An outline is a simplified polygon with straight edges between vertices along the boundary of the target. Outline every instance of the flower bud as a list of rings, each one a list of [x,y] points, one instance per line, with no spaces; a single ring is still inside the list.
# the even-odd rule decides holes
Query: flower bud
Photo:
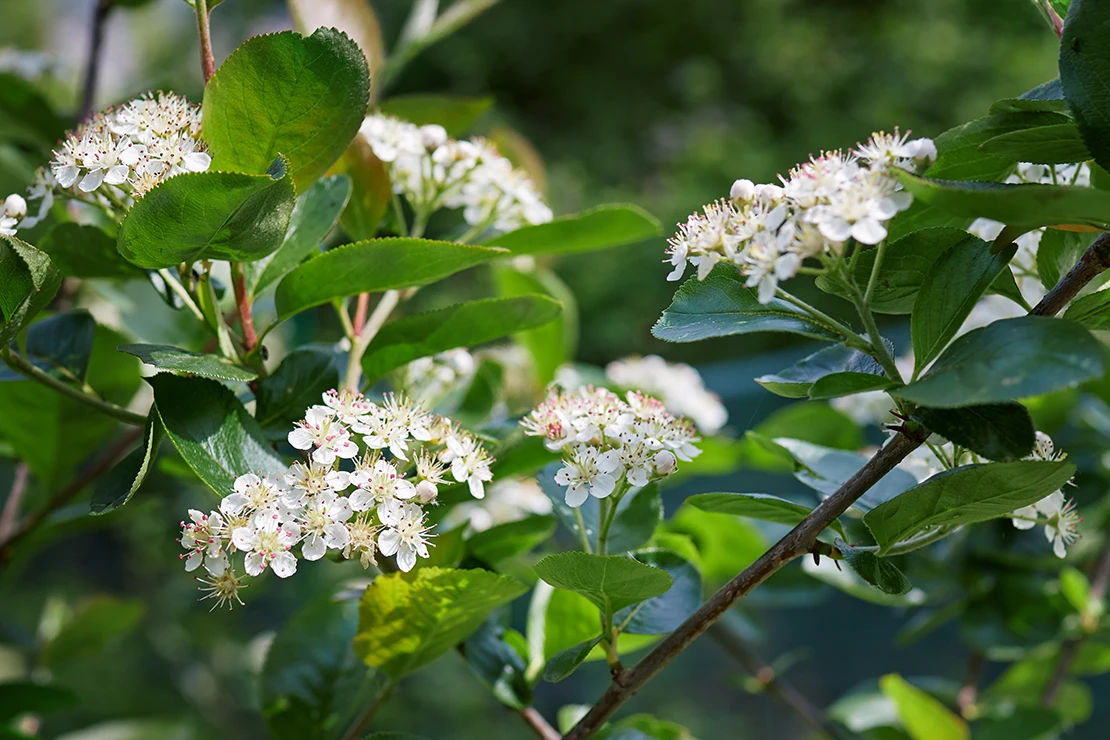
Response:
[[[660,450],[654,457],[654,463],[656,472],[660,475],[666,476],[674,472],[677,468],[677,459],[673,452],[666,450]]]
[[[436,499],[438,492],[436,485],[426,480],[416,483],[415,490],[415,500],[422,504],[426,504],[430,503]]]
[[[27,212],[27,204],[23,197],[17,194],[11,194],[3,201],[3,210],[5,215],[14,218],[21,218],[25,216]]]
[[[447,141],[447,135],[446,131],[442,126],[434,124],[431,124],[420,127],[420,132],[423,145],[429,151],[436,149]]]
[[[733,202],[738,203],[749,202],[755,197],[755,185],[751,180],[745,179],[738,179],[733,184],[730,191],[730,197]]]

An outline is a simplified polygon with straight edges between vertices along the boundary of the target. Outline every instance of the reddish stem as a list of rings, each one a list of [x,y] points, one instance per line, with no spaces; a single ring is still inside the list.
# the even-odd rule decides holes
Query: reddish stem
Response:
[[[240,263],[232,263],[232,278],[237,310],[241,327],[244,348],[249,355],[258,345],[258,338],[254,327],[250,299],[247,293],[243,271]]]
[[[200,41],[200,49],[202,73],[206,85],[215,73],[215,65],[211,43],[209,23],[209,11],[207,5],[207,0],[195,0],[198,23],[198,33]]]
[[[369,293],[362,293],[358,296],[355,314],[353,320],[353,332],[355,337],[359,337],[363,330],[367,318],[369,298]]]

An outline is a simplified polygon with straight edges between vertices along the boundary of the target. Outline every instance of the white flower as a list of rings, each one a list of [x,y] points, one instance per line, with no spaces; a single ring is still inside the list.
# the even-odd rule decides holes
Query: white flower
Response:
[[[1078,524],[1081,520],[1077,513],[1074,501],[1066,500],[1062,491],[1057,491],[1034,504],[1015,511],[1012,521],[1016,528],[1024,530],[1031,529],[1038,523],[1045,522],[1045,536],[1052,545],[1054,554],[1059,558],[1065,558],[1067,548],[1079,538]]]
[[[417,493],[414,484],[404,478],[392,463],[379,458],[367,457],[350,477],[357,489],[350,495],[350,506],[355,511],[364,511],[372,508],[375,504],[395,499],[406,500],[411,498]]]
[[[17,194],[10,194],[0,205],[0,235],[14,235],[16,232],[16,226],[26,216],[27,210],[27,204],[24,198]]]
[[[689,365],[681,363],[670,363],[655,354],[644,357],[631,357],[612,362],[606,368],[606,376],[614,383],[628,389],[637,388],[650,395],[658,397],[673,415],[689,417],[703,434],[716,434],[727,421],[728,415],[718,396],[708,391],[699,372]]]
[[[417,504],[391,500],[377,506],[378,516],[385,528],[378,536],[378,550],[387,557],[396,554],[397,564],[402,571],[408,572],[414,567],[418,556],[428,558],[427,542],[429,538],[428,529],[425,525],[423,512]]]
[[[182,530],[179,543],[189,554],[180,556],[185,562],[185,568],[188,573],[204,564],[209,571],[222,572],[227,562],[224,550],[227,536],[225,522],[219,512],[213,511],[207,514],[191,508],[188,512],[190,521],[186,522],[182,521],[180,525]]]
[[[312,453],[312,459],[321,465],[330,466],[338,458],[349,459],[358,455],[358,448],[349,438],[349,432],[331,414],[330,410],[323,407],[314,406],[307,410],[305,418],[288,436],[289,443],[296,449],[307,450],[315,448]]]
[[[582,443],[572,447],[570,458],[564,461],[564,466],[555,474],[554,479],[557,484],[567,488],[565,499],[568,506],[575,507],[581,506],[590,495],[602,499],[613,493],[619,476],[620,460],[618,452],[613,449],[600,454],[596,448]]]
[[[252,473],[239,476],[235,481],[233,487],[233,493],[223,499],[220,504],[220,509],[225,515],[234,516],[243,513],[250,513],[273,506],[280,492],[279,487],[265,477],[261,477]]]
[[[281,523],[277,515],[254,516],[251,526],[238,527],[232,533],[232,542],[238,549],[248,553],[244,561],[246,572],[252,576],[259,576],[269,565],[277,576],[285,578],[296,573],[297,561],[291,550],[300,538],[299,528],[295,523],[287,522]]]
[[[484,498],[484,484],[493,478],[490,468],[490,460],[485,450],[476,439],[468,435],[456,433],[446,439],[447,448],[442,457],[444,462],[450,463],[452,475],[457,482],[467,482],[472,496],[479,499]]]
[[[334,493],[325,493],[313,499],[305,508],[300,520],[303,535],[302,554],[306,560],[314,561],[322,558],[327,549],[342,549],[350,542],[350,534],[344,523],[352,516],[353,512],[347,498],[338,496]]]

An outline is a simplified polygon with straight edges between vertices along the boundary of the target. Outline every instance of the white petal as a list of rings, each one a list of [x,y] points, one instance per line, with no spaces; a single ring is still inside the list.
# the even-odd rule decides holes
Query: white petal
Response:
[[[879,243],[885,239],[887,235],[887,230],[877,219],[867,218],[858,221],[854,224],[851,230],[851,236],[858,242],[862,244],[875,245]]]
[[[289,552],[283,552],[273,559],[271,566],[275,574],[279,577],[286,578],[294,574],[297,568],[297,559]]]
[[[249,551],[253,550],[257,543],[257,535],[252,529],[245,527],[239,527],[234,530],[231,538],[232,542],[237,549],[245,551]]]
[[[1066,558],[1066,546],[1063,537],[1058,536],[1054,539],[1053,546],[1053,551],[1056,556],[1061,559]]]
[[[397,564],[401,571],[408,572],[415,566],[417,558],[415,551],[410,547],[404,547],[397,551]]]
[[[311,561],[315,561],[321,559],[324,555],[327,548],[324,541],[324,538],[317,534],[310,534],[306,539],[302,547],[302,554],[305,559]],[[275,562],[275,573],[276,571],[276,560]]]
[[[296,449],[303,450],[310,449],[313,445],[313,441],[312,434],[306,429],[302,427],[298,427],[289,433],[287,437],[289,444]]]
[[[483,482],[478,476],[471,476],[468,482],[469,490],[472,496],[477,499],[483,499],[485,495]]]
[[[325,544],[329,547],[335,549],[344,547],[350,542],[350,533],[346,526],[338,523],[333,523],[325,526],[324,530],[325,534]]]
[[[262,555],[258,553],[250,553],[244,560],[245,571],[252,576],[259,576],[265,569],[265,561]]]
[[[199,152],[194,152],[185,156],[182,161],[182,166],[187,170],[191,172],[199,172],[206,171],[209,167],[211,163],[211,158],[207,153]]]
[[[104,179],[105,174],[105,170],[99,169],[88,173],[80,182],[78,188],[84,192],[91,192],[95,190],[100,186]]]
[[[615,488],[616,482],[616,478],[612,475],[603,473],[596,476],[592,479],[589,493],[598,498],[603,498],[609,496]]]
[[[201,565],[204,556],[202,552],[193,552],[185,561],[185,569],[187,573],[197,569]]]
[[[125,165],[117,165],[110,168],[103,180],[108,184],[117,185],[126,182],[130,173],[129,168]]]
[[[234,493],[221,500],[220,509],[223,513],[234,516],[244,509],[249,502],[248,497],[240,493]]]
[[[391,529],[386,529],[379,535],[378,542],[378,549],[384,555],[389,556],[395,554],[400,546],[401,537],[398,531]]]
[[[585,485],[580,485],[569,487],[566,492],[565,501],[568,506],[576,508],[582,505],[587,499],[589,495],[589,491]]]

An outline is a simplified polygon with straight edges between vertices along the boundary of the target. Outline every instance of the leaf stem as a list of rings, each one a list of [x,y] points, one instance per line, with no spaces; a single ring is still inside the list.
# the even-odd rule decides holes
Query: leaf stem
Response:
[[[194,315],[200,321],[207,324],[207,320],[189,292],[166,268],[158,269],[157,273],[163,280],[169,289],[175,293],[181,299],[184,304]]]
[[[520,709],[516,712],[541,740],[560,740],[561,736],[559,732],[546,721],[546,719],[533,707],[529,706]]]
[[[878,276],[882,266],[887,248],[888,241],[884,239],[877,247],[875,259],[863,298],[865,305],[870,306],[872,300],[873,294],[878,282]]]
[[[15,527],[19,514],[23,497],[27,490],[29,481],[29,466],[24,462],[20,462],[16,466],[12,485],[0,516],[0,542],[6,541],[11,535]]]
[[[592,554],[593,550],[590,544],[583,516],[579,507],[574,507],[573,511],[578,528],[578,530],[584,553]]]
[[[342,735],[342,740],[354,740],[362,736],[365,728],[379,708],[386,703],[390,697],[395,685],[394,681],[391,679],[385,687],[366,708],[358,716],[347,731]]]
[[[209,10],[207,6],[207,0],[195,0],[200,46],[201,66],[203,78],[206,85],[215,73],[215,64],[211,43],[209,21]]]
[[[883,339],[865,296],[854,283],[850,284],[853,302],[869,336],[872,350],[872,355],[879,363],[889,378],[899,383],[905,382]]]
[[[374,310],[359,331],[356,325],[355,335],[349,355],[344,385],[345,389],[355,391],[359,390],[361,378],[361,360],[370,343],[384,324],[390,314],[400,302],[401,294],[398,290],[389,290],[383,294]]]
[[[85,117],[92,111],[99,77],[101,50],[104,34],[104,25],[114,6],[114,0],[97,0],[93,16],[80,107],[80,117]]]
[[[250,296],[247,293],[242,263],[232,262],[230,266],[237,311],[242,332],[243,345],[248,355],[253,353],[259,342],[254,326]]]
[[[776,296],[792,304],[806,312],[816,320],[841,335],[849,347],[871,353],[870,344],[861,336],[845,324],[823,312],[801,299],[781,289],[776,289]]]
[[[125,423],[142,427],[147,421],[146,416],[138,414],[66,384],[43,371],[25,358],[6,348],[0,351],[0,357],[6,365],[16,372],[57,392],[85,404],[106,415]]]

